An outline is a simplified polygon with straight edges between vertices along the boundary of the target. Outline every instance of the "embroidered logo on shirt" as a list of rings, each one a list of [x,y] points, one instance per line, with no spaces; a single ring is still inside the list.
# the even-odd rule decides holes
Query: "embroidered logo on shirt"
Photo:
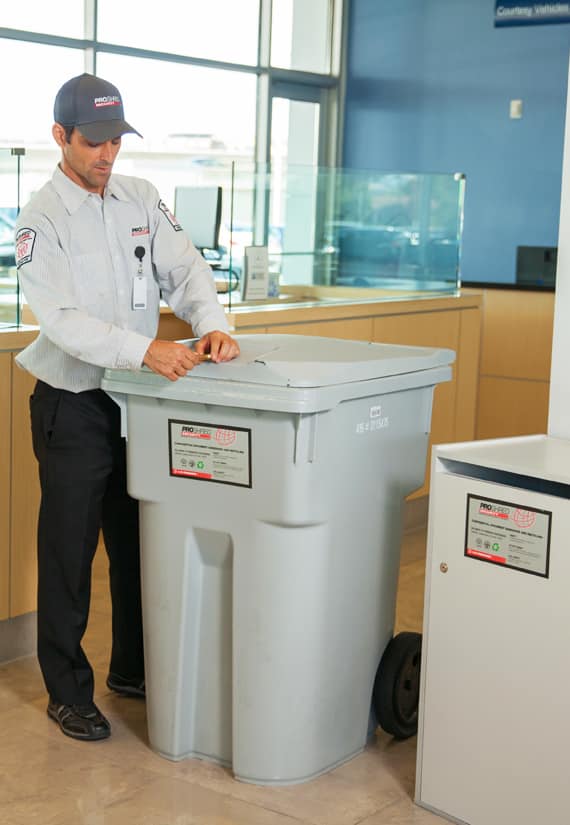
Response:
[[[166,218],[175,231],[182,231],[182,228],[173,214],[162,200],[159,200],[158,207],[164,214]]]
[[[33,249],[36,237],[36,232],[30,228],[25,228],[23,227],[17,231],[15,242],[16,246],[15,251],[16,265],[18,269],[24,264],[29,263],[32,259]]]
[[[131,235],[132,237],[136,236],[147,235],[149,234],[149,227],[147,226],[140,226],[136,227],[131,228]]]

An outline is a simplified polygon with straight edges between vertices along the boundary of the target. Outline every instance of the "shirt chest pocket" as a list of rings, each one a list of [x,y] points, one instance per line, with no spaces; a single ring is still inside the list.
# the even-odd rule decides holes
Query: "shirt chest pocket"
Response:
[[[105,319],[111,316],[114,303],[113,285],[109,282],[108,267],[105,256],[99,253],[75,254],[72,262],[76,295],[80,308],[90,311],[98,317]]]

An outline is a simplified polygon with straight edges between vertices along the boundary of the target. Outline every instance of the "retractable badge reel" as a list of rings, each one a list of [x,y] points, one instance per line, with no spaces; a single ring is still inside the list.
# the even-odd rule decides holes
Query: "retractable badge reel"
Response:
[[[144,310],[147,306],[147,285],[146,278],[143,273],[143,268],[142,263],[146,250],[141,246],[137,246],[133,252],[138,260],[138,269],[133,281],[133,285],[132,306],[133,310]]]

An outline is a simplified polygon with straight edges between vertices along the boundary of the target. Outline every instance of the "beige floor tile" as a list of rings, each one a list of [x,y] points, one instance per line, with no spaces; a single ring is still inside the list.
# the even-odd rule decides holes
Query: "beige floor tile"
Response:
[[[416,737],[403,741],[398,741],[379,729],[376,735],[374,743],[368,745],[363,755],[347,763],[337,771],[348,784],[362,786],[378,800],[379,804],[383,804],[383,787],[396,790],[399,795],[413,796],[415,780],[416,747],[417,743]]]
[[[14,708],[43,696],[45,691],[41,673],[36,657],[28,657],[0,666],[0,713],[11,708]]]
[[[144,703],[109,695],[100,697],[98,704],[111,722],[113,730],[112,739],[107,758],[119,767],[134,759],[141,769],[166,778],[176,778],[236,799],[263,807],[318,825],[352,825],[381,808],[392,803],[412,788],[413,765],[415,760],[415,747],[406,743],[394,743],[394,759],[390,758],[390,744],[383,744],[381,737],[360,755],[334,770],[309,782],[287,787],[260,786],[237,781],[229,769],[204,760],[192,759],[172,763],[149,748]],[[386,735],[386,743],[392,742]]]
[[[415,805],[411,799],[407,798],[399,801],[377,813],[371,817],[361,821],[358,825],[442,825],[449,821]]]
[[[19,759],[25,764],[26,753],[18,738],[22,732],[27,731],[39,738],[49,736],[52,728],[57,728],[53,722],[50,726],[46,712],[47,700],[42,698],[21,704],[0,713],[0,729],[2,733],[0,752],[0,767],[5,763]]]
[[[155,779],[133,764],[122,767],[119,772],[114,764],[106,761],[103,754],[109,743],[84,743],[81,752],[62,743],[50,740],[49,746],[40,748],[41,755],[29,766],[23,766],[21,775],[26,779],[21,785],[14,779],[11,788],[2,800],[1,822],[11,825],[57,825],[67,821],[79,825],[91,816],[111,805],[136,799]]]
[[[178,779],[244,802],[274,811],[286,816],[302,820],[313,825],[353,825],[372,813],[402,797],[390,776],[377,773],[373,783],[369,784],[356,778],[350,780],[343,777],[340,768],[306,783],[284,787],[259,786],[237,781],[228,769],[205,761],[195,760],[173,763],[163,760],[164,764],[158,764],[155,769],[165,775],[176,775]],[[355,759],[370,759],[369,754],[363,754]]]
[[[176,778],[157,778],[134,797],[111,805],[106,808],[104,817],[100,819],[101,825],[299,825],[300,820],[285,816],[275,811],[258,807]],[[99,825],[98,821],[65,819],[59,825],[88,825]]]
[[[0,666],[0,729],[3,735],[0,750],[0,825],[211,825],[357,825],[430,825],[443,820],[413,805],[416,739],[398,742],[381,732],[362,754],[328,774],[305,784],[282,788],[256,786],[236,781],[228,769],[196,759],[173,763],[152,752],[147,741],[145,702],[121,699],[105,687],[111,635],[107,563],[104,548],[98,548],[93,569],[93,598],[90,623],[83,643],[95,670],[97,703],[112,723],[112,738],[101,743],[81,743],[65,737],[45,712],[47,699],[37,661],[34,657]],[[398,596],[396,630],[422,630],[425,534],[421,532],[405,536]]]

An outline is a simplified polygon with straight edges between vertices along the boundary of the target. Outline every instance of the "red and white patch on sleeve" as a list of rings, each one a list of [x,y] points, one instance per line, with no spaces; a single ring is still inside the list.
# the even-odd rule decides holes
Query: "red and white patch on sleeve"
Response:
[[[33,250],[36,237],[36,232],[30,228],[23,227],[18,230],[15,240],[15,255],[17,268],[20,268],[24,264],[31,262],[33,254]]]
[[[168,221],[175,231],[182,231],[182,228],[175,216],[169,209],[163,201],[159,199],[158,207],[163,213]]]

